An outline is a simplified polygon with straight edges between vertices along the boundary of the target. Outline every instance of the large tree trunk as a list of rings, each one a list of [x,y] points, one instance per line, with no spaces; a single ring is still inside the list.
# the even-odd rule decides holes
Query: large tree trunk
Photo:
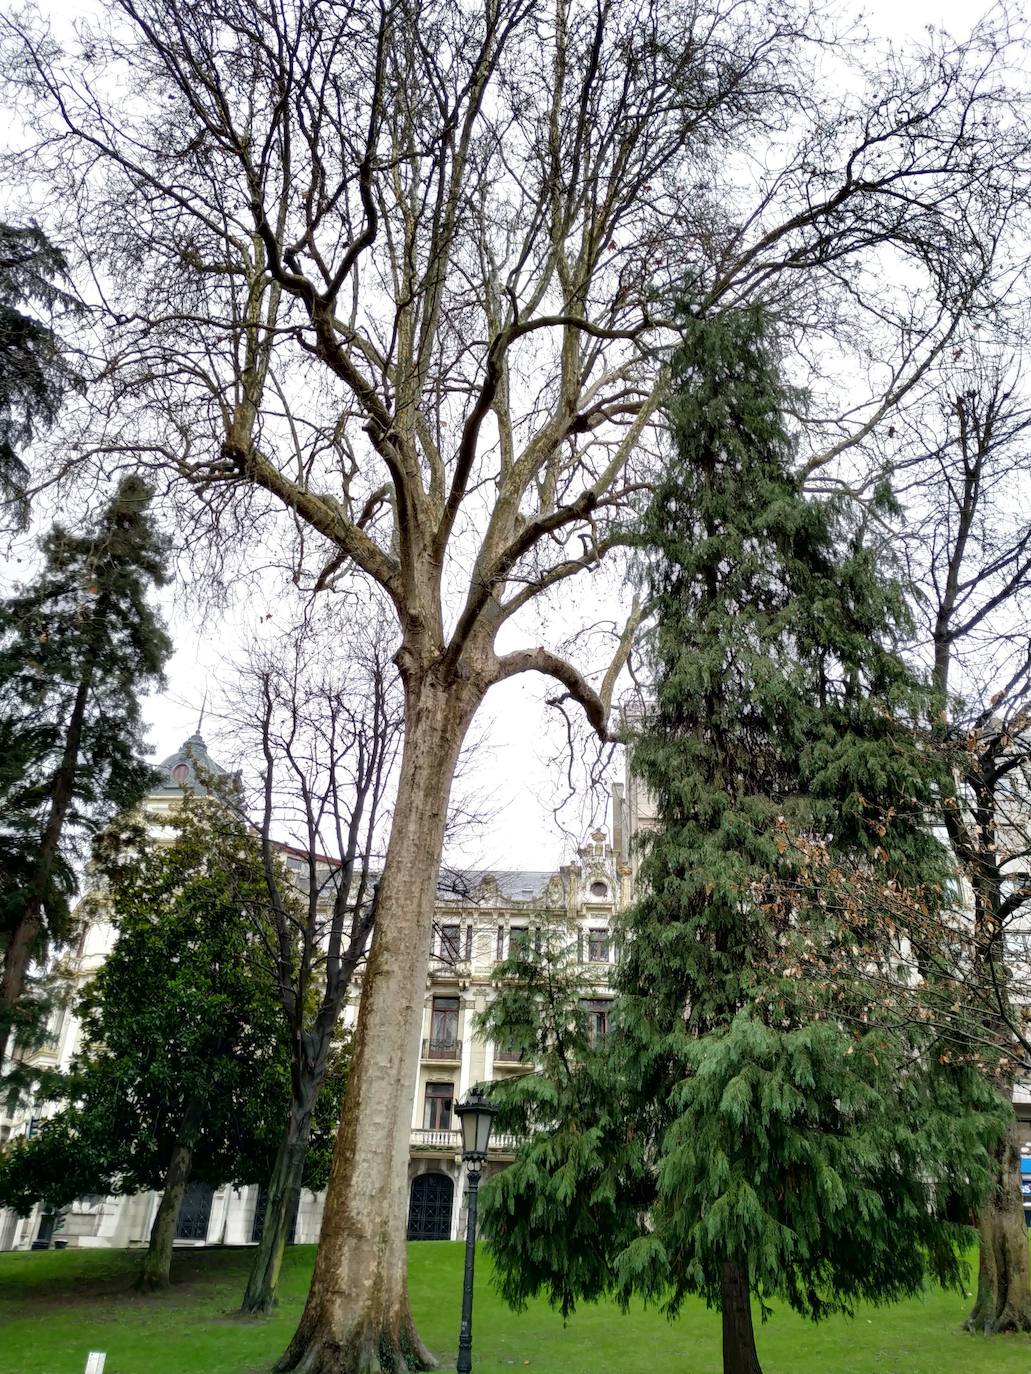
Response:
[[[148,1249],[134,1285],[140,1292],[152,1292],[166,1289],[170,1282],[170,1269],[177,1219],[192,1166],[192,1150],[184,1144],[178,1142],[173,1149],[166,1175],[163,1194],[151,1230]]]
[[[13,1054],[15,1020],[18,1003],[24,991],[27,973],[42,926],[42,904],[29,901],[23,911],[6,947],[0,984],[0,1071],[3,1067],[9,1046]]]
[[[723,1362],[723,1374],[762,1374],[755,1345],[747,1270],[744,1266],[732,1261],[725,1261],[722,1266],[721,1289]]]
[[[980,1248],[977,1298],[965,1325],[969,1330],[988,1335],[1000,1332],[1031,1331],[1031,1285],[1029,1281],[1028,1230],[1025,1220],[1020,1183],[1020,1153],[1017,1127],[1014,1121],[996,1152],[996,1187],[982,1205],[978,1217],[978,1227]]]
[[[352,1060],[329,1181],[317,1261],[302,1322],[276,1369],[304,1374],[391,1374],[434,1367],[435,1362],[418,1336],[411,1316],[407,1289],[406,1226],[410,1134],[437,879],[449,793],[459,751],[482,691],[467,678],[442,684],[429,677],[416,682],[406,679],[406,730],[396,805],[378,898],[370,957],[364,978]]]
[[[316,1088],[306,1096],[306,1102],[292,1101],[286,1129],[280,1143],[268,1187],[265,1211],[260,1238],[241,1307],[242,1313],[269,1314],[276,1304],[282,1266],[291,1221],[300,1192],[311,1127],[312,1109]]]
[[[28,969],[42,926],[45,901],[58,852],[62,831],[72,798],[86,709],[93,680],[93,666],[88,665],[79,684],[69,719],[61,761],[51,784],[50,805],[22,911],[5,951],[0,986],[0,1071],[6,1057],[16,1006],[23,993]]]

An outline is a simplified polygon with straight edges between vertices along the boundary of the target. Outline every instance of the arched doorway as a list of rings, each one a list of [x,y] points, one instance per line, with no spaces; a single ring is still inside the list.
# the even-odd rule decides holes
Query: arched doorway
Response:
[[[408,1240],[450,1240],[454,1190],[453,1181],[443,1173],[430,1172],[417,1175],[411,1184],[408,1230]]]

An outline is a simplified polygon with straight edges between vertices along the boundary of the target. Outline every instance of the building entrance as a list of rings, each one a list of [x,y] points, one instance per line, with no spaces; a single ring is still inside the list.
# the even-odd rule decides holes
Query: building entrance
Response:
[[[408,1240],[450,1240],[454,1190],[453,1181],[445,1174],[431,1172],[418,1175],[411,1184]]]

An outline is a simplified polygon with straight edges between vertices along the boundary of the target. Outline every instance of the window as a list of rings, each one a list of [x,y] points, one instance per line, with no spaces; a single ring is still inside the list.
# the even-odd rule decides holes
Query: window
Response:
[[[458,923],[441,925],[440,930],[440,943],[439,948],[440,958],[452,963],[461,960],[461,928]]]
[[[610,1002],[606,1000],[583,1000],[580,1005],[586,1016],[588,1042],[592,1045],[596,1045],[609,1034],[610,1026]]]
[[[171,775],[175,782],[182,786],[189,780],[190,774],[190,769],[188,765],[184,763],[179,763],[172,768]]]
[[[450,1130],[451,1120],[454,1097],[454,1083],[430,1082],[426,1086],[424,1113],[424,1128],[430,1130]]]
[[[523,1064],[530,1061],[531,1055],[527,1049],[510,1044],[496,1043],[494,1057],[495,1063],[508,1064]]]
[[[306,858],[291,855],[287,857],[286,864],[293,885],[300,892],[306,895],[310,892],[310,880],[311,876],[309,863]]]
[[[431,1055],[435,1052],[453,1051],[457,1047],[458,1033],[459,998],[455,997],[438,997],[433,998],[432,1006],[429,1050]]]
[[[531,952],[528,927],[511,927],[509,935],[509,959],[528,959]]]
[[[608,888],[606,883],[602,881],[593,881],[590,887],[590,893],[593,897],[600,898],[606,898],[608,895]]]
[[[610,959],[608,931],[607,927],[590,928],[588,935],[588,961],[608,963]]]
[[[27,1138],[32,1138],[38,1134],[43,1121],[43,1116],[34,1116],[31,1117],[25,1132]]]
[[[177,1218],[175,1235],[175,1239],[202,1241],[206,1240],[213,1198],[213,1188],[205,1182],[190,1183],[185,1190]]]

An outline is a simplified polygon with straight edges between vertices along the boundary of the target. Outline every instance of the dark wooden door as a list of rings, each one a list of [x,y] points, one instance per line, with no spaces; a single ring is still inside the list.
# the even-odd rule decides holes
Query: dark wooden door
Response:
[[[411,1185],[408,1231],[408,1240],[450,1240],[454,1190],[453,1181],[442,1173],[425,1173],[417,1176]]]

